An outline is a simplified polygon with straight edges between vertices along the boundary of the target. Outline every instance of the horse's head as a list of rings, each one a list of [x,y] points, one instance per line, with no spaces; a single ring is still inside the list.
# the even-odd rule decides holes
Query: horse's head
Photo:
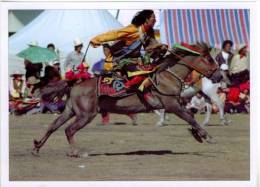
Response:
[[[209,45],[203,42],[197,42],[196,44],[191,46],[193,49],[193,50],[197,52],[197,54],[190,53],[186,54],[182,59],[179,59],[186,64],[184,65],[186,65],[202,74],[207,77],[211,77],[211,75],[217,70],[217,66],[218,67],[210,53],[211,51],[211,47],[209,47]]]

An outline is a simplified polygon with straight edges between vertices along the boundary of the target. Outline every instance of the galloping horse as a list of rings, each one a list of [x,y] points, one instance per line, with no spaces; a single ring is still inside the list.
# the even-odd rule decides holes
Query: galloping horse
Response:
[[[72,87],[64,112],[51,123],[48,128],[47,131],[40,140],[34,140],[34,147],[31,154],[38,155],[40,150],[51,134],[73,117],[75,116],[75,120],[65,128],[65,133],[71,149],[67,156],[78,157],[79,153],[75,145],[74,134],[93,120],[96,115],[101,111],[106,111],[111,113],[126,114],[132,114],[154,110],[151,108],[147,108],[146,104],[140,95],[136,94],[121,98],[104,96],[100,97],[97,94],[98,78],[96,77],[78,84]],[[216,69],[214,61],[210,55],[210,48],[205,44],[201,43],[197,43],[194,47],[200,51],[200,55],[181,51],[174,51],[161,59],[159,67],[153,78],[153,83],[152,92],[161,102],[167,112],[174,113],[179,117],[189,123],[193,127],[190,129],[194,138],[201,143],[206,140],[209,144],[213,142],[212,138],[205,129],[200,126],[189,112],[181,107],[179,100],[180,94],[183,86],[182,82],[191,71],[195,69],[206,76],[210,76]]]

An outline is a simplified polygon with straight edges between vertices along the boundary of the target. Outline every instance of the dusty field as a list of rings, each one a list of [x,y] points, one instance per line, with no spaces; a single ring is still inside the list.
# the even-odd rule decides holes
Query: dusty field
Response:
[[[40,150],[40,157],[35,157],[31,155],[32,142],[34,138],[38,138],[44,132],[48,124],[57,116],[45,114],[46,115],[21,116],[23,117],[10,116],[10,180],[17,180],[21,181],[32,180],[51,180],[79,180],[83,181],[96,180],[249,180],[250,167],[249,128],[249,115],[233,115],[229,117],[234,121],[230,126],[217,126],[218,120],[217,116],[213,116],[211,120],[211,125],[206,128],[211,135],[217,140],[217,144],[200,144],[196,142],[187,130],[187,124],[171,114],[167,125],[159,128],[154,126],[157,117],[153,114],[139,114],[139,126],[132,126],[128,117],[120,115],[111,115],[112,124],[107,126],[96,125],[100,122],[100,116],[96,117],[94,121],[76,135],[76,139],[80,148],[81,154],[88,152],[89,156],[76,159],[66,157],[68,146],[64,132],[65,125],[54,133],[44,147]],[[200,121],[203,116],[196,116]]]

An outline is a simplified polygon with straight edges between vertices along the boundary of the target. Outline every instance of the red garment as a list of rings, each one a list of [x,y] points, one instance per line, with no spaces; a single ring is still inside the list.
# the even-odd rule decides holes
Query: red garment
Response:
[[[68,70],[65,74],[65,79],[70,80],[75,80],[75,74],[71,69],[69,72]]]
[[[80,71],[84,71],[86,68],[82,62],[78,67],[77,65],[77,69]]]
[[[146,77],[141,75],[137,75],[139,76],[136,76],[130,80],[125,83],[125,87],[130,87],[137,84],[141,83]]]
[[[248,90],[250,90],[250,85],[249,81],[247,81],[245,82],[240,84],[239,87],[241,91],[243,91],[247,89]]]
[[[236,102],[236,104],[239,100],[240,89],[236,87],[233,87],[229,88],[229,91],[227,97],[227,101]]]
[[[91,74],[87,72],[80,72],[75,75],[75,79],[90,79],[91,78]]]

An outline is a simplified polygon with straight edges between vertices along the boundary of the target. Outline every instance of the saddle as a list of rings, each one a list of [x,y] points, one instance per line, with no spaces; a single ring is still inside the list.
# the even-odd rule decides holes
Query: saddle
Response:
[[[100,76],[99,78],[98,76],[97,92],[98,96],[102,96],[117,97],[125,97],[136,93],[135,92],[133,89],[127,89],[125,88],[125,84],[127,81],[128,80],[119,77],[113,76]]]

